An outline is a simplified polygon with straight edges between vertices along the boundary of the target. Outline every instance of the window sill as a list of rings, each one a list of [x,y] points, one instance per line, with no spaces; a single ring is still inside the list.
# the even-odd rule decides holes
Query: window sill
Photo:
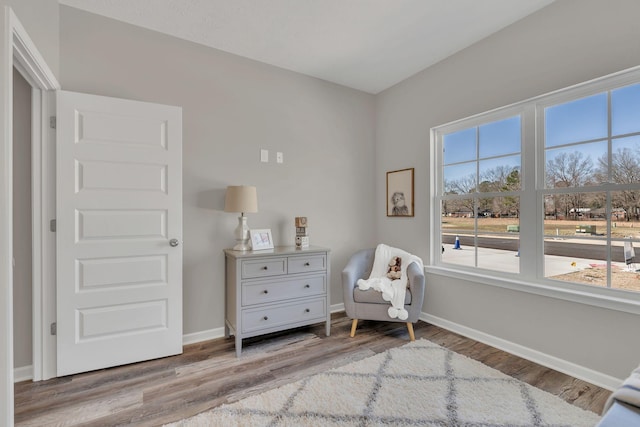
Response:
[[[540,283],[535,283],[477,272],[462,271],[454,268],[441,266],[425,266],[425,272],[431,274],[494,286],[522,292],[584,304],[633,314],[640,315],[640,295],[630,294],[626,292],[602,288],[589,289],[587,285],[579,287],[582,289],[571,289]]]

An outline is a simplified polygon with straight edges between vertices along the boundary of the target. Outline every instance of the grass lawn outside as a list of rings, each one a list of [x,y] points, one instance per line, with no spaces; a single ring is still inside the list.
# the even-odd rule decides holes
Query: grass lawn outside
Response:
[[[599,236],[604,237],[607,225],[606,221],[602,220],[545,220],[544,224],[545,234],[547,236],[573,237],[577,235],[584,235],[589,236],[590,234],[580,233],[576,233],[576,227],[590,226],[595,227],[596,234],[593,237]],[[508,225],[519,225],[519,218],[501,218],[479,217],[477,219],[479,232],[496,233],[506,233]],[[619,238],[632,237],[636,239],[640,239],[640,222],[634,221],[615,221],[612,225],[612,238]],[[475,228],[475,218],[442,217],[442,227],[444,232],[453,231],[473,231]]]

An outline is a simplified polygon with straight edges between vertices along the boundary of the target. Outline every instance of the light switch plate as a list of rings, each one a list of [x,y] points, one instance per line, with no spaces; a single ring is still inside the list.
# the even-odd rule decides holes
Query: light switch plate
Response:
[[[263,162],[268,162],[269,160],[269,151],[265,149],[261,149],[260,152],[260,161]]]
[[[281,152],[277,152],[277,156],[276,159],[277,163],[283,163],[283,153]]]

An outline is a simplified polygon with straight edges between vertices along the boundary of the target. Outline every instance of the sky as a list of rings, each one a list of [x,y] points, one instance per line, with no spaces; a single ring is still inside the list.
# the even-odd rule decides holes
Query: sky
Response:
[[[608,153],[609,139],[614,153],[623,148],[628,148],[640,154],[640,135],[627,136],[628,134],[640,132],[640,83],[545,108],[544,112],[545,128],[545,162],[564,152],[569,153],[578,150],[591,159],[595,167],[599,158]],[[444,135],[443,139],[444,157],[444,179],[448,182],[475,175],[479,164],[480,173],[500,165],[520,168],[521,134],[521,119],[519,115],[498,121]],[[609,101],[611,105],[611,136],[609,132]]]

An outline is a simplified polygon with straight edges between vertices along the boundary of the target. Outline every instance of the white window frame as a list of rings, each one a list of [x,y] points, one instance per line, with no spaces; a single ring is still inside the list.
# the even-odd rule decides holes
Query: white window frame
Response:
[[[431,211],[430,229],[431,233],[431,255],[425,270],[431,273],[484,284],[636,314],[640,314],[640,293],[570,282],[562,282],[544,277],[544,225],[543,206],[545,191],[544,134],[544,112],[545,108],[640,82],[640,66],[626,70],[480,114],[432,128],[430,142],[430,159],[431,181],[430,191]],[[520,273],[516,274],[446,263],[442,261],[441,243],[442,239],[440,186],[443,181],[442,135],[521,114],[522,133],[520,210]],[[606,191],[612,189],[605,184],[601,186],[576,188],[577,192]],[[487,196],[501,196],[489,192]]]
[[[519,197],[522,203],[524,175],[531,167],[525,167],[523,154],[526,128],[525,119],[526,108],[522,105],[516,105],[497,110],[470,118],[461,120],[435,129],[436,147],[442,147],[442,138],[444,135],[467,129],[481,126],[485,124],[491,123],[517,116],[521,118],[521,145],[519,153],[521,160],[520,173],[521,177],[521,189],[516,191],[502,192],[475,192],[457,196],[452,198],[467,199],[492,198],[512,196]],[[442,218],[442,199],[441,188],[437,188],[437,183],[442,183],[444,168],[443,150],[437,149],[435,153],[435,160],[437,167],[433,169],[435,176],[436,189],[434,205],[434,217]],[[438,242],[442,242],[442,230],[439,226],[437,232],[433,234]],[[479,163],[482,159],[475,157],[476,169]],[[475,256],[475,260],[477,264],[478,254],[476,250]],[[522,221],[522,208],[520,208],[521,215],[518,221]],[[491,270],[488,270],[500,275],[503,273]],[[442,264],[441,251],[438,258]],[[468,267],[474,269],[482,269],[478,267]],[[477,229],[473,232],[477,237]],[[476,188],[480,183],[476,182]],[[510,275],[507,273],[506,278]]]

